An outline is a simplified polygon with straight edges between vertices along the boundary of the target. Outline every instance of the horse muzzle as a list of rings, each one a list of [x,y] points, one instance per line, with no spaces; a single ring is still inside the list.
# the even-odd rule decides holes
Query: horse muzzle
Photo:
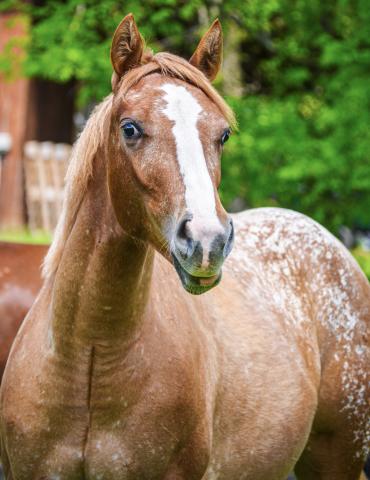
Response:
[[[195,222],[190,214],[186,214],[178,224],[171,251],[173,262],[176,270],[181,280],[183,286],[189,293],[196,294],[202,294],[214,287],[220,282],[222,274],[222,265],[232,248],[234,236],[234,230],[231,218],[227,216],[225,224],[223,224],[218,220],[209,224],[199,221]]]

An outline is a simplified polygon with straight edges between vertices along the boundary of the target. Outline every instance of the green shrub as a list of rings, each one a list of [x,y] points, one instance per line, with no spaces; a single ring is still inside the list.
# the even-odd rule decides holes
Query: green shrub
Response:
[[[237,113],[241,130],[224,146],[222,196],[227,205],[236,197],[241,197],[249,207],[272,205],[285,207],[300,211],[314,218],[337,234],[339,225],[370,227],[370,166],[369,95],[359,88],[358,92],[347,91],[332,105],[322,97],[307,94],[290,96],[283,99],[258,96],[231,101]],[[357,108],[348,108],[349,104]],[[345,98],[348,94],[353,99]]]

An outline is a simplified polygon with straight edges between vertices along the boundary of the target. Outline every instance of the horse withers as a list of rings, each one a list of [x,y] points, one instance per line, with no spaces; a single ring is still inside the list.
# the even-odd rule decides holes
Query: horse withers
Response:
[[[368,335],[370,286],[363,274],[346,249],[318,224],[295,212],[277,209],[256,209],[230,217],[222,207],[217,191],[220,180],[220,156],[235,122],[231,111],[210,84],[220,67],[223,35],[217,20],[206,33],[189,62],[167,53],[147,53],[131,14],[122,21],[114,35],[111,53],[113,69],[112,94],[96,108],[75,146],[68,173],[64,209],[44,268],[45,282],[13,345],[1,388],[1,453],[7,480],[127,480],[131,479],[182,480],[283,480],[294,467],[298,480],[358,480],[368,448]]]

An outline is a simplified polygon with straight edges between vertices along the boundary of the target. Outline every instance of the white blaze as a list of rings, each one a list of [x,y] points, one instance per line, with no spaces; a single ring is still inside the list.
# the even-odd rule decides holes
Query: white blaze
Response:
[[[193,214],[196,220],[198,216],[203,217],[217,217],[214,191],[212,182],[207,167],[202,145],[197,127],[197,122],[202,109],[197,101],[185,87],[172,84],[165,84],[162,88],[166,94],[164,98],[167,104],[163,111],[169,119],[174,122],[172,129],[175,138],[177,153],[177,157],[184,182],[185,190],[185,198],[187,210]]]
[[[202,109],[198,102],[185,87],[167,83],[160,88],[165,92],[164,98],[166,105],[163,111],[168,118],[174,122],[172,129],[175,138],[178,161],[185,188],[185,201],[187,211],[193,215],[191,229],[195,239],[202,232],[203,264],[207,264],[210,245],[214,237],[211,232],[219,231],[221,225],[217,215],[214,190],[207,166],[202,145],[197,127],[197,122]]]

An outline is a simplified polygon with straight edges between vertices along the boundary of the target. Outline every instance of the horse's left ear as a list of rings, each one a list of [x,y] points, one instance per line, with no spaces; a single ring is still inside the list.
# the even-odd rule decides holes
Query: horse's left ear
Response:
[[[126,72],[132,68],[139,65],[142,57],[144,47],[144,43],[135,22],[133,15],[129,13],[121,22],[118,26],[113,37],[111,49],[111,61],[114,71],[112,79],[112,86],[114,90],[117,83]]]
[[[221,24],[217,18],[206,33],[205,33],[189,61],[193,65],[203,72],[210,81],[214,80],[221,66],[222,61],[223,41],[223,37]]]

